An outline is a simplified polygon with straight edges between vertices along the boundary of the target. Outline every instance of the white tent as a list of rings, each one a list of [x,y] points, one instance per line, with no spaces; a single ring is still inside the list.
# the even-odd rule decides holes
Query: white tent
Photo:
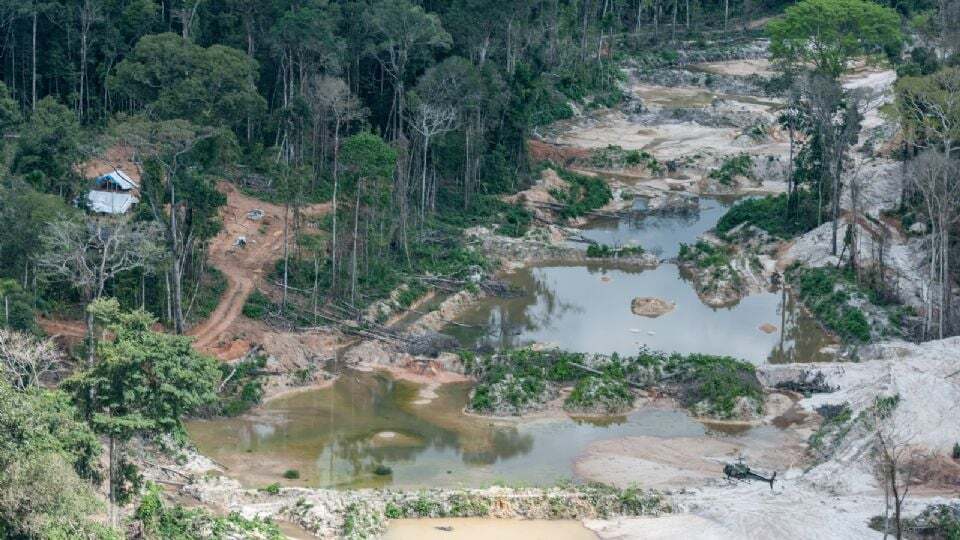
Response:
[[[96,213],[115,214],[125,214],[132,206],[138,202],[138,199],[129,193],[92,190],[87,194],[88,206],[91,211]]]

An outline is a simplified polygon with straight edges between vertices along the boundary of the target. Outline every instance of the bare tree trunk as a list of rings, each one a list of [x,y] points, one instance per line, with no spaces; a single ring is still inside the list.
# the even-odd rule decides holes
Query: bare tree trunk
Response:
[[[729,10],[729,0],[724,0],[724,30],[725,34],[728,30]]]
[[[426,182],[427,160],[427,154],[429,147],[430,139],[430,135],[424,135],[423,154],[422,158],[421,181],[421,202],[420,215],[421,227],[425,219],[425,209],[427,202]]]
[[[338,198],[338,162],[339,140],[339,121],[335,127],[334,144],[333,173],[332,216],[332,237],[331,260],[331,283],[330,281],[331,292],[336,293],[337,277],[337,249],[338,245],[337,240]]]
[[[284,218],[283,241],[283,257],[284,261],[283,284],[283,292],[281,306],[281,314],[285,311],[288,294],[288,278],[289,274],[288,270],[289,250],[289,227],[288,223],[289,209],[289,201],[287,201],[284,206]]]
[[[32,80],[31,84],[32,92],[32,109],[35,110],[37,102],[37,28],[38,16],[37,7],[34,3],[34,8],[32,16]]]
[[[319,253],[314,253],[314,270],[313,295],[313,309],[314,321],[316,321],[318,315],[319,283]]]
[[[358,230],[360,199],[360,193],[362,182],[360,178],[356,189],[356,193],[354,219],[353,241],[351,261],[351,303],[355,305],[356,301],[357,271],[357,258]]]

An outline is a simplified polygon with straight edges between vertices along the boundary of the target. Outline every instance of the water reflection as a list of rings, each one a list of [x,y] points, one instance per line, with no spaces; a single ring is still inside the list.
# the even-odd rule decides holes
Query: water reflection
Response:
[[[639,198],[633,207],[638,211],[629,217],[619,219],[609,218],[595,220],[583,228],[582,235],[586,238],[609,245],[637,245],[664,258],[672,258],[678,254],[680,243],[694,244],[698,237],[712,228],[735,201],[735,198],[714,198],[700,197],[699,211],[678,213],[645,215],[645,199]]]
[[[405,487],[438,486],[476,486],[506,481],[515,484],[546,485],[571,477],[575,458],[593,441],[629,435],[674,436],[700,436],[705,428],[681,411],[650,409],[611,419],[570,419],[565,417],[519,422],[496,421],[462,414],[469,388],[464,385],[446,385],[438,390],[439,397],[427,406],[414,405],[418,387],[380,374],[346,372],[332,388],[295,394],[270,402],[254,414],[228,419],[190,422],[188,430],[201,451],[229,467],[229,474],[247,485],[260,487],[280,480],[285,469],[298,469],[301,478],[290,484],[315,486],[354,487],[394,486]],[[380,465],[391,468],[392,474],[380,476],[375,473]]]
[[[469,347],[511,348],[537,343],[544,343],[579,352],[633,354],[642,346],[665,351],[730,355],[756,363],[825,360],[819,350],[831,341],[814,321],[799,311],[790,293],[768,292],[750,295],[735,305],[723,308],[712,308],[702,303],[690,285],[680,275],[675,265],[665,264],[656,269],[642,271],[603,263],[596,265],[554,265],[525,268],[504,276],[505,280],[528,293],[520,297],[487,299],[470,308],[458,319],[472,327],[451,327],[447,329]],[[630,309],[631,299],[641,296],[654,296],[676,304],[674,311],[653,319],[634,315]],[[777,331],[767,334],[760,328],[769,324]]]

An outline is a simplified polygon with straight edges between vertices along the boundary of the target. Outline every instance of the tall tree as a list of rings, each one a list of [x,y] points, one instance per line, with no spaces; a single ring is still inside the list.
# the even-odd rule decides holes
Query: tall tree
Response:
[[[22,127],[17,151],[12,164],[13,172],[21,174],[40,191],[57,193],[67,201],[78,194],[80,179],[73,167],[80,157],[81,136],[80,127],[75,114],[68,108],[51,97],[45,97],[37,104],[28,121]]]
[[[44,249],[38,264],[48,275],[65,279],[67,283],[80,291],[86,307],[102,296],[107,283],[122,273],[135,269],[152,266],[161,260],[162,252],[154,240],[160,233],[159,226],[151,222],[133,222],[128,219],[104,219],[89,217],[85,219],[67,219],[51,222],[41,240]],[[92,313],[88,312],[85,318],[89,365],[93,360],[94,321]]]
[[[124,502],[127,497],[124,466],[123,444],[135,435],[172,435],[181,439],[185,434],[182,422],[184,416],[215,401],[220,372],[215,359],[201,355],[193,349],[190,338],[152,331],[155,320],[144,311],[122,312],[115,299],[100,299],[90,306],[91,313],[107,331],[97,345],[97,362],[90,368],[76,375],[67,382],[66,387],[73,391],[80,407],[90,417],[95,430],[107,436],[109,444],[109,494],[112,505]]]
[[[384,0],[371,6],[367,15],[367,22],[374,40],[368,51],[375,55],[382,68],[391,79],[394,91],[391,109],[391,120],[388,125],[393,138],[399,137],[402,130],[401,124],[405,116],[404,106],[405,86],[408,65],[415,55],[437,49],[445,49],[450,47],[452,38],[443,28],[438,16],[424,11],[422,7],[413,4],[407,0]]]
[[[348,85],[341,79],[324,76],[312,78],[308,87],[307,98],[314,113],[314,124],[325,124],[330,121],[333,125],[332,158],[331,171],[333,186],[331,202],[332,206],[331,287],[335,288],[337,281],[336,276],[338,272],[338,205],[340,164],[339,160],[342,131],[352,123],[364,117],[366,113],[359,101],[350,91]]]
[[[903,39],[900,29],[900,17],[895,11],[868,0],[804,0],[787,8],[783,17],[769,22],[766,28],[771,40],[770,50],[774,58],[792,65],[808,62],[814,65],[816,70],[830,77],[836,77],[846,70],[848,61],[859,55],[877,55],[898,51]]]
[[[203,144],[214,145],[218,132],[209,128],[199,127],[183,120],[171,120],[158,122],[132,120],[116,127],[119,142],[133,151],[132,160],[139,170],[142,181],[142,191],[155,221],[163,225],[164,238],[171,261],[169,275],[172,291],[172,308],[175,332],[182,334],[185,330],[182,284],[187,265],[196,247],[218,232],[220,225],[217,209],[225,203],[225,197],[216,189],[213,180],[203,175]],[[221,157],[227,156],[214,146],[214,153]]]
[[[248,119],[262,113],[266,106],[255,85],[258,68],[257,63],[241,51],[220,45],[203,48],[178,35],[168,33],[146,36],[139,41],[131,55],[118,64],[108,82],[112,89],[127,105],[127,109],[137,111],[144,109],[159,119],[186,119],[194,123],[206,126],[231,128],[237,135],[246,133]]]
[[[383,211],[389,203],[390,199],[389,187],[395,170],[397,155],[396,151],[379,137],[369,133],[361,133],[346,139],[343,146],[342,159],[348,188],[346,192],[353,195],[351,249],[350,272],[350,302],[356,305],[360,240],[361,229],[360,224],[361,215],[367,220],[377,217],[383,218]],[[369,242],[371,237],[367,236],[365,241]]]

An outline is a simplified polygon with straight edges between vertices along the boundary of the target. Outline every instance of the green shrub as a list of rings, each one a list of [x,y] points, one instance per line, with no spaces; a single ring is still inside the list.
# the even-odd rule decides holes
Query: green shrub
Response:
[[[385,517],[389,519],[399,519],[405,516],[401,508],[392,502],[387,502],[384,513]]]
[[[749,223],[778,238],[790,238],[813,229],[817,226],[817,218],[816,205],[811,203],[812,197],[808,196],[804,191],[797,196],[795,207],[791,210],[786,194],[756,198],[750,198],[742,200],[733,205],[720,219],[715,228],[716,232],[721,235],[744,223]]]
[[[393,472],[391,468],[382,464],[380,464],[375,467],[373,471],[375,475],[380,476],[389,476]]]
[[[568,189],[553,189],[550,193],[557,201],[566,206],[559,214],[564,218],[575,218],[602,207],[612,200],[612,192],[608,184],[601,178],[582,175],[563,169],[558,169],[557,174],[568,183]]]
[[[742,153],[732,157],[726,158],[719,168],[712,170],[708,176],[719,181],[722,185],[732,185],[735,177],[740,176],[751,178],[753,177],[752,172],[753,158],[748,154]]]
[[[161,488],[151,484],[133,515],[133,519],[140,523],[146,538],[185,540],[199,538],[255,538],[265,540],[281,540],[285,538],[277,525],[268,520],[248,519],[235,512],[223,517],[214,515],[202,508],[186,508],[180,505],[170,506],[164,503]],[[209,531],[213,533],[204,537],[202,531]]]
[[[243,315],[252,319],[262,319],[273,310],[273,304],[270,299],[259,290],[254,290],[247,299],[242,309]]]
[[[579,380],[565,401],[564,405],[567,410],[611,413],[621,413],[632,407],[635,397],[625,379],[622,373],[611,376],[587,376]]]
[[[796,269],[790,272],[796,284],[800,299],[822,324],[845,340],[857,342],[868,342],[871,337],[871,325],[861,310],[848,304],[851,296],[847,289],[852,289],[862,295],[858,290],[855,281],[843,271],[830,267],[824,268]]]
[[[402,308],[407,308],[414,304],[418,300],[427,292],[428,288],[419,281],[413,281],[407,286],[408,287],[397,294],[397,302]]]
[[[288,469],[283,473],[283,477],[286,479],[290,479],[291,480],[300,478],[300,474],[298,470],[292,469]]]
[[[952,454],[952,458],[955,460],[960,460],[960,442],[956,442],[953,447]]]
[[[262,487],[262,491],[270,495],[277,495],[281,492],[281,487],[279,483],[272,483],[263,488]]]

